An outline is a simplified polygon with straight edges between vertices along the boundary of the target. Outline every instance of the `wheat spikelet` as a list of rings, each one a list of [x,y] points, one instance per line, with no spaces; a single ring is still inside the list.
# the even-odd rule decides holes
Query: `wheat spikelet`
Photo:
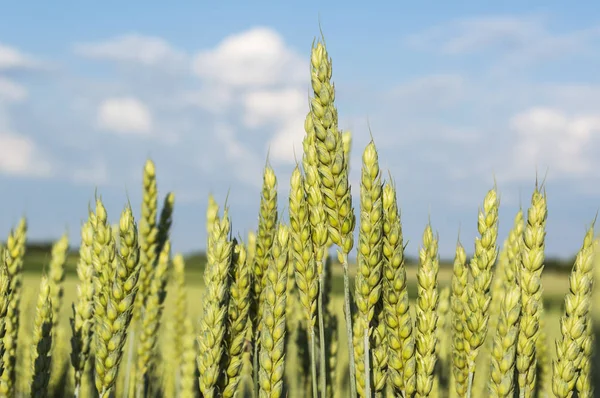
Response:
[[[541,305],[542,295],[541,276],[544,264],[545,228],[547,213],[546,196],[540,192],[536,186],[531,200],[531,204],[527,216],[527,223],[524,232],[521,250],[520,262],[517,266],[520,288],[521,286],[522,315],[517,343],[517,360],[518,380],[520,395],[524,398],[532,397],[535,391],[536,379],[536,359],[535,348],[539,333],[539,309]]]
[[[49,269],[49,278],[50,296],[52,301],[53,321],[53,328],[55,328],[59,320],[59,315],[61,307],[64,288],[63,286],[64,276],[64,269],[66,261],[67,252],[69,248],[69,242],[68,237],[65,233],[58,241],[54,243],[52,247],[50,264]]]
[[[101,285],[98,296],[103,300],[98,300],[95,309],[95,334],[96,338],[95,363],[95,384],[101,398],[108,398],[113,391],[127,336],[127,330],[132,317],[132,312],[138,287],[138,280],[140,271],[139,262],[139,250],[137,226],[130,207],[128,205],[122,212],[119,223],[120,239],[121,244],[117,252],[114,246],[114,242],[111,237],[108,244],[103,248],[107,250],[105,258],[112,249],[112,262],[101,266],[103,277],[107,281]],[[111,236],[108,225],[101,226],[101,218],[97,211],[98,218],[96,238],[105,227],[107,236]]]
[[[31,397],[44,397],[48,396],[48,383],[50,378],[52,337],[53,314],[50,284],[47,277],[44,275],[41,280],[39,297],[38,298],[33,333],[32,345],[36,349],[32,352],[31,363],[32,374],[31,385]]]
[[[74,380],[75,396],[79,395],[81,381],[90,353],[92,334],[95,286],[93,280],[94,271],[92,261],[92,248],[94,236],[94,230],[91,216],[84,224],[81,229],[81,242],[79,252],[79,260],[77,266],[77,274],[79,281],[77,289],[77,301],[72,306],[72,310],[73,314],[70,320],[72,334],[71,341],[71,361],[74,371]]]
[[[467,359],[469,376],[468,383],[468,393],[470,391],[475,371],[475,365],[478,353],[486,338],[490,314],[489,309],[491,301],[490,289],[493,277],[493,266],[497,257],[498,213],[499,201],[495,189],[491,189],[487,194],[484,200],[483,207],[478,216],[478,229],[480,237],[475,239],[475,254],[470,263],[470,273],[472,277],[472,283],[467,285],[467,291],[469,315],[466,324],[467,328],[466,335],[468,342]]]
[[[290,231],[290,269],[295,271],[296,284],[298,288],[299,298],[303,308],[310,348],[311,379],[313,384],[312,395],[317,398],[316,347],[316,334],[315,329],[317,310],[317,297],[319,288],[318,283],[314,249],[311,234],[309,208],[306,197],[304,180],[298,166],[292,171],[289,205]]]
[[[206,215],[207,242],[207,245],[210,241],[209,237],[213,226],[219,217],[218,213],[219,211],[219,207],[213,195],[209,193]]]
[[[436,378],[434,379],[433,394],[435,396],[440,396],[441,389],[445,387],[447,383],[446,376],[448,367],[449,353],[448,349],[450,346],[451,341],[449,337],[450,311],[450,286],[445,286],[440,292],[437,310],[438,318],[436,332],[437,341],[435,350],[437,359],[436,368]]]
[[[315,179],[320,187],[325,218],[325,224],[328,230],[326,239],[327,243],[333,243],[339,247],[338,255],[344,269],[345,297],[345,307],[347,320],[348,348],[350,352],[350,362],[351,396],[355,398],[354,383],[355,376],[353,367],[352,348],[352,334],[350,306],[350,292],[347,257],[354,244],[353,235],[355,220],[349,183],[348,163],[345,159],[345,154],[342,133],[338,129],[338,117],[337,110],[334,104],[335,98],[335,89],[331,81],[332,73],[332,64],[323,42],[319,42],[311,48],[311,82],[313,94],[310,104],[310,111],[305,124],[308,141],[312,140],[314,146],[316,150],[316,174]],[[320,340],[324,342],[324,319],[319,315]],[[323,292],[323,270],[318,269],[319,276],[320,292]],[[325,372],[321,372],[321,388],[325,390],[326,376]],[[325,369],[324,347],[321,346],[321,367]],[[323,257],[317,256],[317,262]],[[349,153],[350,141],[347,145]],[[316,231],[319,236],[323,232]],[[305,170],[308,177],[309,171]],[[319,314],[324,312],[320,309]]]
[[[395,186],[391,183],[384,185],[383,194],[383,252],[384,261],[383,274],[384,286],[383,295],[388,344],[388,378],[396,394],[401,395],[405,390],[408,397],[414,392],[415,378],[414,346],[413,325],[409,310],[409,300],[406,279],[406,271],[404,253],[404,247],[400,215],[397,204]],[[410,387],[405,388],[407,379]]]
[[[504,280],[507,287],[510,287],[517,283],[518,274],[517,272],[520,267],[520,254],[523,240],[524,226],[525,228],[522,209],[519,209],[514,219],[513,227],[510,231],[508,239],[507,260],[508,260],[504,269],[505,273]]]
[[[5,322],[5,326],[6,332],[3,339],[4,347],[3,363],[4,371],[0,378],[0,396],[5,396],[12,397],[14,394],[14,386],[16,374],[16,360],[19,324],[21,294],[22,286],[22,270],[27,238],[27,224],[26,219],[22,218],[16,228],[10,232],[6,244],[4,251],[4,258],[8,273],[9,279],[9,287],[10,295]]]
[[[538,397],[549,397],[551,393],[552,379],[552,359],[549,350],[549,340],[546,331],[546,316],[542,300],[540,309],[539,336],[536,345],[537,372],[536,377],[536,391]]]
[[[284,343],[286,332],[285,320],[287,273],[289,249],[289,227],[280,224],[277,229],[275,239],[272,248],[272,258],[265,273],[265,285],[262,294],[264,309],[261,319],[260,347],[259,398],[278,398],[282,396],[283,388],[283,377],[285,366],[285,350]]]
[[[362,397],[370,397],[371,393],[370,368],[370,357],[371,353],[369,339],[371,335],[371,326],[375,313],[375,308],[380,299],[382,288],[381,278],[383,263],[382,255],[383,247],[383,217],[382,186],[377,151],[372,140],[367,146],[363,154],[363,164],[361,178],[361,206],[358,245],[358,268],[355,280],[355,295],[357,310],[359,315],[356,320],[357,326],[353,337],[357,390]]]
[[[417,273],[418,291],[418,296],[416,310],[416,397],[428,397],[433,387],[433,375],[437,359],[435,351],[437,340],[435,332],[437,321],[437,308],[438,302],[437,277],[439,268],[438,247],[438,240],[433,234],[432,227],[428,224],[423,234],[423,244],[419,254],[420,261]]]
[[[557,357],[553,364],[552,389],[556,397],[565,398],[573,396],[584,359],[586,345],[588,341],[588,334],[589,312],[591,304],[593,279],[594,227],[593,224],[588,230],[584,238],[583,244],[577,255],[569,280],[569,291],[565,297],[565,312],[560,321],[561,329],[561,337],[556,343]]]
[[[146,293],[150,285],[153,270],[157,256],[157,240],[158,230],[157,225],[158,203],[158,194],[156,176],[156,168],[154,162],[148,158],[144,166],[142,181],[143,186],[141,210],[141,215],[138,225],[139,232],[140,260],[139,290],[136,298],[134,315],[136,323],[140,318],[146,297]]]
[[[236,242],[233,255],[233,261],[234,267],[231,273],[231,277],[230,296],[228,314],[229,324],[228,332],[226,338],[226,345],[228,352],[225,365],[223,397],[234,397],[238,389],[243,365],[245,341],[250,325],[249,321],[252,286],[250,276],[250,266],[247,262],[246,247],[242,244]]]
[[[275,237],[277,221],[277,181],[276,176],[272,168],[267,165],[264,170],[262,191],[259,216],[258,231],[256,242],[256,250],[253,267],[254,287],[254,296],[257,307],[257,315],[259,320],[261,313],[261,306],[260,304],[261,294],[264,287],[264,275],[269,263],[269,254]]]
[[[179,396],[182,398],[189,398],[196,397],[199,390],[198,379],[196,376],[197,366],[196,359],[197,361],[198,349],[196,339],[196,335],[194,331],[192,323],[189,317],[184,319],[184,333],[182,337],[182,343],[183,353],[180,365],[180,389]]]
[[[6,329],[7,315],[10,297],[10,283],[8,269],[6,262],[5,254],[4,250],[0,250],[0,376],[4,371],[4,366],[3,359],[5,351],[4,341],[6,333]]]
[[[520,290],[516,284],[511,287],[507,286],[506,293],[502,300],[495,338],[492,343],[491,362],[491,379],[489,383],[489,391],[490,397],[497,397],[512,398],[514,394],[515,385],[513,378],[515,371],[516,349],[516,342],[518,335],[519,328],[518,324],[521,310],[520,295]]]
[[[167,240],[159,256],[157,264],[152,273],[152,278],[145,302],[145,309],[141,318],[141,326],[139,340],[137,347],[137,366],[136,373],[137,381],[136,394],[139,398],[146,395],[146,376],[151,365],[151,358],[155,353],[157,342],[158,333],[166,296],[166,287],[168,276],[168,269],[171,246],[170,241]]]
[[[158,226],[158,231],[156,243],[156,260],[158,258],[164,249],[164,247],[169,239],[170,231],[172,223],[172,218],[174,210],[175,200],[175,194],[172,192],[170,192],[165,195],[165,197],[163,201],[163,205],[159,219]]]
[[[466,338],[467,299],[468,269],[466,265],[466,254],[463,246],[458,241],[457,243],[453,269],[451,299],[452,323],[452,366],[454,381],[453,385],[459,396],[466,396],[467,392],[468,376],[468,369],[467,358],[468,342]]]
[[[188,305],[187,292],[185,280],[185,261],[182,255],[179,253],[174,256],[172,261],[173,267],[172,286],[175,297],[175,309],[173,325],[174,329],[174,357],[176,361],[175,368],[175,390],[178,395],[181,391],[181,369],[184,355],[185,321],[188,316]]]
[[[233,248],[233,243],[227,239],[230,232],[230,222],[227,208],[225,208],[222,220],[215,221],[210,236],[210,243],[207,253],[207,264],[204,276],[206,289],[205,294],[203,315],[200,326],[200,331],[198,339],[199,346],[198,367],[200,371],[200,390],[205,398],[220,396],[217,383],[222,371],[222,363],[224,352],[223,342],[225,337],[228,302],[228,280]]]

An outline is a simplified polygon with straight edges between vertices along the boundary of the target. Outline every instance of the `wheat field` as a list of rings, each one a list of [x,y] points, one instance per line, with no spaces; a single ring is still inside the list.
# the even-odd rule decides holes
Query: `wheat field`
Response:
[[[339,129],[331,62],[323,41],[316,41],[311,50],[311,102],[306,116],[302,158],[288,181],[280,181],[267,161],[264,171],[257,228],[241,239],[233,228],[228,206],[210,196],[206,216],[206,259],[188,258],[171,250],[170,226],[177,217],[176,191],[158,197],[160,172],[150,158],[141,168],[143,201],[138,215],[125,203],[120,214],[108,214],[100,193],[92,198],[86,222],[80,226],[80,241],[70,243],[64,235],[47,252],[28,253],[28,219],[24,218],[10,229],[1,249],[0,282],[0,396],[10,397],[341,397],[592,397],[598,380],[595,347],[598,306],[593,282],[600,277],[593,215],[576,257],[566,272],[545,268],[545,231],[548,215],[544,183],[535,182],[528,205],[515,214],[509,236],[498,236],[499,191],[492,183],[472,217],[479,234],[474,241],[457,240],[456,255],[449,263],[440,261],[435,225],[425,221],[419,241],[419,259],[408,263],[394,178],[382,175],[375,139],[364,148],[352,148],[352,133]],[[362,157],[360,186],[349,185],[349,156]],[[278,197],[279,186],[289,187],[289,197]]]

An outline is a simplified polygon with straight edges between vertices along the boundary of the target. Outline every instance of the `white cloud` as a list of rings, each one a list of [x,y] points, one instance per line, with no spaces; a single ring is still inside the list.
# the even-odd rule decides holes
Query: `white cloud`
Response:
[[[597,172],[600,163],[597,159],[597,153],[600,153],[600,114],[591,114],[569,115],[559,109],[551,108],[534,107],[516,115],[511,119],[510,125],[516,134],[516,140],[512,153],[512,166],[509,170],[512,174],[506,177],[517,179],[522,178],[530,179],[534,169],[543,174],[548,167],[549,178],[567,177],[571,178],[584,177]]]
[[[35,68],[41,66],[41,65],[38,61],[14,48],[0,43],[0,70],[18,69],[22,69]]]
[[[19,176],[28,176],[45,177],[50,175],[53,170],[49,161],[45,160],[34,141],[26,137],[18,135],[14,133],[4,131],[0,133],[0,173]]]
[[[296,161],[301,162],[303,150],[302,143],[305,134],[304,125],[305,118],[301,116],[302,117],[292,118],[288,120],[277,129],[276,133],[269,142],[269,156],[273,163],[288,164],[294,164]]]
[[[307,78],[308,66],[297,53],[287,47],[282,37],[275,31],[268,28],[259,27],[227,37],[213,50],[204,51],[196,55],[194,60],[193,69],[197,76],[210,81],[214,80],[224,84],[236,87],[255,87],[268,86],[303,81]]]
[[[76,44],[74,49],[77,54],[94,59],[101,59],[120,62],[128,62],[137,63],[148,66],[156,66],[179,67],[187,61],[187,56],[182,52],[175,49],[167,42],[163,38],[135,34],[131,34],[113,38],[104,42],[92,43],[84,43]]]
[[[27,98],[27,90],[22,86],[9,79],[0,76],[0,101],[13,102],[18,102],[22,101]]]
[[[130,97],[109,98],[102,102],[98,108],[97,116],[97,120],[100,127],[117,133],[130,134],[146,134],[150,132],[152,128],[152,116],[145,104],[138,99]]]
[[[278,90],[258,90],[249,92],[243,99],[245,109],[244,120],[245,125],[249,127],[254,127],[263,126],[269,123],[286,121],[291,117],[297,116],[299,112],[308,112],[308,95],[300,89],[290,87]]]

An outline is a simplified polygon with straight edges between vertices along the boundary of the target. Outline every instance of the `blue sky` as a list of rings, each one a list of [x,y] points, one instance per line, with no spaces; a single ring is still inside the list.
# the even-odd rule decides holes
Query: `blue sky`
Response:
[[[520,205],[528,206],[536,175],[546,176],[549,210],[547,229],[547,255],[569,256],[578,250],[587,227],[600,207],[600,8],[592,2],[579,2],[576,8],[562,2],[509,2],[493,5],[476,2],[391,2],[368,6],[364,2],[228,3],[206,7],[190,2],[167,3],[105,1],[99,4],[14,2],[3,5],[0,34],[0,226],[5,234],[23,213],[29,218],[31,240],[55,239],[66,229],[77,246],[80,226],[97,187],[114,222],[128,199],[139,213],[142,167],[149,156],[157,163],[160,196],[174,190],[177,200],[173,231],[174,250],[186,252],[202,249],[206,243],[205,212],[208,193],[212,191],[221,205],[228,196],[234,231],[243,235],[256,226],[262,169],[270,147],[271,163],[278,175],[281,216],[286,219],[289,179],[302,138],[309,83],[308,59],[313,38],[318,35],[320,19],[331,58],[341,127],[354,133],[351,180],[357,210],[360,157],[372,131],[386,178],[389,169],[397,185],[408,253],[415,256],[428,218],[440,236],[440,255],[451,257],[460,227],[461,242],[472,252],[479,206],[496,179],[501,197],[500,242],[504,240]]]

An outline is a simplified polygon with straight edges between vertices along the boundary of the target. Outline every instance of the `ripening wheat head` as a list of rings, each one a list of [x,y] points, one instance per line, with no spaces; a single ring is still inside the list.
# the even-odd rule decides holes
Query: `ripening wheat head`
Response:
[[[520,264],[517,264],[517,272],[521,289],[522,315],[519,324],[519,334],[517,342],[517,359],[518,381],[520,393],[524,398],[532,397],[535,391],[537,362],[535,348],[539,335],[539,319],[540,315],[539,308],[541,304],[542,296],[541,276],[544,264],[545,234],[545,227],[547,214],[546,193],[539,192],[537,185],[532,195],[531,203],[527,216],[527,224],[524,230],[520,259]]]
[[[591,304],[593,279],[594,229],[592,225],[588,230],[584,238],[583,244],[577,255],[569,280],[569,291],[565,298],[565,312],[561,320],[561,331],[562,337],[556,343],[557,358],[553,366],[553,383],[552,388],[556,397],[562,398],[571,397],[576,389],[576,384],[584,356],[584,346],[591,337],[587,333],[587,328],[591,320],[589,313]]]
[[[355,298],[359,316],[354,327],[354,350],[355,358],[357,391],[362,396],[370,397],[370,349],[369,338],[376,305],[379,301],[382,289],[381,278],[383,263],[382,259],[383,243],[383,215],[382,186],[377,152],[374,143],[370,141],[363,154],[363,162],[360,193],[361,203],[358,250],[358,268],[355,280]]]
[[[207,253],[207,263],[204,276],[205,280],[204,309],[200,327],[200,333],[198,339],[200,350],[198,358],[198,365],[200,372],[200,390],[205,398],[220,396],[217,384],[222,371],[221,366],[224,353],[224,341],[226,329],[228,300],[228,281],[233,249],[233,243],[229,241],[230,223],[227,207],[225,209],[222,219],[214,223],[210,236],[210,243]]]

